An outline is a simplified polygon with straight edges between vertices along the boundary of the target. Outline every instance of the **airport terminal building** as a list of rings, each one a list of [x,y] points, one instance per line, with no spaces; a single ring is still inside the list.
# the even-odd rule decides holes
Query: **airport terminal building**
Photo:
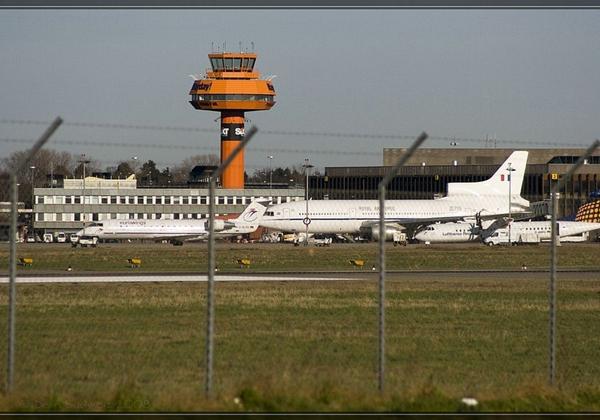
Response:
[[[85,182],[81,179],[65,179],[58,188],[35,188],[34,227],[37,231],[52,232],[75,232],[83,227],[84,215],[86,223],[114,219],[185,219],[208,217],[208,189],[205,185],[191,184],[186,188],[147,187],[138,188],[136,179],[106,179],[87,177]],[[401,170],[388,188],[388,199],[428,199],[445,195],[448,182],[475,182],[488,179],[514,150],[489,148],[477,149],[455,148],[419,149]],[[388,148],[383,150],[383,165],[366,167],[326,167],[324,174],[309,177],[309,198],[314,199],[377,199],[378,184],[405,149]],[[535,215],[548,214],[549,193],[552,184],[560,180],[585,149],[530,149],[521,195],[532,203],[532,210]],[[276,203],[304,200],[305,192],[304,187],[279,185],[275,188],[216,189],[216,215],[235,217],[255,198],[266,198]],[[600,152],[596,151],[565,185],[559,200],[559,217],[572,215],[600,188]]]
[[[75,232],[83,227],[84,215],[86,224],[110,219],[196,219],[208,217],[209,193],[208,188],[138,188],[135,177],[124,179],[105,179],[93,177],[86,177],[85,182],[81,179],[64,179],[63,184],[60,188],[34,188],[34,230],[51,233],[61,231],[66,233]],[[233,218],[256,198],[265,198],[277,203],[304,199],[304,188],[275,189],[263,188],[237,190],[220,188],[215,191],[215,214],[220,217],[228,216]]]
[[[492,176],[500,166],[515,149],[496,149],[488,148],[478,149],[456,148],[425,148],[417,150],[388,187],[387,197],[391,199],[429,199],[446,194],[448,182],[473,182],[482,181]],[[378,195],[378,184],[388,172],[396,161],[407,150],[402,148],[385,148],[383,152],[383,166],[359,167],[326,167],[323,175],[311,177],[309,184],[309,196],[314,199],[376,199]],[[552,184],[558,182],[583,153],[586,149],[572,148],[558,149],[529,149],[528,163],[525,174],[521,195],[532,203],[532,211],[537,215],[548,214],[549,193]],[[559,217],[575,214],[580,205],[586,202],[591,194],[600,189],[600,151],[596,151],[565,185],[559,199]]]

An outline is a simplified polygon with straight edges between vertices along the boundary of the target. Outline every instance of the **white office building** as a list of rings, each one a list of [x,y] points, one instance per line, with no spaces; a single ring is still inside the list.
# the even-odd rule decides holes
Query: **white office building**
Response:
[[[137,188],[137,181],[133,175],[126,179],[105,179],[93,177],[82,179],[65,179],[62,188],[34,188],[34,229],[43,233],[66,232],[75,232],[83,227],[84,223],[115,219],[195,219],[208,217],[209,193],[208,188]],[[305,192],[303,188],[278,189],[256,188],[239,190],[225,189],[217,189],[215,193],[215,212],[217,216],[229,216],[234,217],[256,198],[270,199],[273,204],[302,200]]]

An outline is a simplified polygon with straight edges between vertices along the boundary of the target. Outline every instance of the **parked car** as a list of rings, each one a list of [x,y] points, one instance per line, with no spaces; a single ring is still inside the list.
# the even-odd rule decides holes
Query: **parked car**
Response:
[[[56,241],[56,242],[61,243],[65,243],[67,239],[67,237],[65,233],[63,232],[57,232],[55,237]]]
[[[52,243],[53,241],[53,235],[50,233],[44,233],[43,238],[43,242],[48,243]]]

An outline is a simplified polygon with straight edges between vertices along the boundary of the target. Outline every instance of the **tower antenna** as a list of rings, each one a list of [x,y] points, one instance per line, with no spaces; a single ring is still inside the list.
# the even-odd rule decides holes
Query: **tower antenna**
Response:
[[[252,53],[254,53],[254,43],[252,40],[251,43]]]

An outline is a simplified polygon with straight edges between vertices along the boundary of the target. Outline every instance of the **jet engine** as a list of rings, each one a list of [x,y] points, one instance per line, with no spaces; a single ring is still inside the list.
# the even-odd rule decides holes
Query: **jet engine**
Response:
[[[225,220],[218,219],[214,219],[214,231],[217,232],[221,231],[235,227],[235,223],[230,222]],[[209,228],[209,223],[208,219],[205,223],[205,228],[208,232]]]
[[[393,239],[394,233],[402,232],[401,226],[394,224],[385,224],[385,241],[392,241]],[[379,229],[380,229],[379,225],[372,225],[360,230],[362,234],[363,231],[365,235],[370,237],[372,240],[377,241],[379,240]]]

